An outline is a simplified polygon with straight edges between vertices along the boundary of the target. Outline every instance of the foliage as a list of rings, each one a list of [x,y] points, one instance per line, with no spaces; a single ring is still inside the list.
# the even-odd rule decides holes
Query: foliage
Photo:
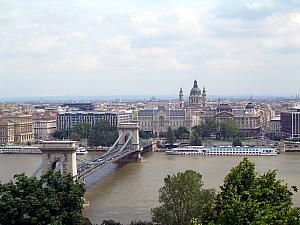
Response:
[[[202,176],[198,173],[191,170],[186,171],[177,173],[177,175],[167,176],[164,180],[164,185],[159,191],[159,202],[163,204],[158,207],[152,209],[153,222],[156,224],[167,225],[185,225],[189,224],[192,218],[198,219],[205,224],[210,220],[210,217],[213,213],[212,209],[214,205],[215,192],[212,190],[207,190],[203,188]]]
[[[110,146],[116,141],[118,137],[118,133],[117,128],[112,126],[106,121],[98,121],[91,129],[89,138],[88,139],[88,145],[93,146]]]
[[[39,178],[33,177],[29,178],[23,174],[15,176],[15,181],[4,184],[0,184],[0,225],[10,225],[36,225],[49,224],[62,225],[66,224],[71,225],[80,225],[84,223],[84,219],[81,212],[83,205],[84,185],[73,181],[73,178],[69,175],[63,176],[59,173],[55,173],[51,171]]]
[[[80,137],[77,133],[73,132],[71,132],[69,136],[69,139],[76,141],[80,141]]]
[[[167,143],[170,143],[171,145],[175,143],[176,141],[175,131],[170,128],[172,127],[169,127],[166,133],[166,139]]]
[[[57,139],[68,139],[70,131],[69,130],[65,130],[63,129],[61,130],[56,130],[53,135],[54,138]]]
[[[105,220],[100,224],[103,225],[123,225],[121,223],[117,222],[116,222],[113,220]]]
[[[185,127],[178,127],[175,131],[175,135],[177,139],[189,139],[189,132],[187,128]]]
[[[235,138],[239,135],[239,133],[238,129],[234,120],[228,120],[220,124],[220,132],[222,137],[227,140],[230,138],[234,139]]]
[[[130,225],[153,225],[153,223],[152,222],[144,221],[138,220],[140,221],[131,221]],[[100,224],[103,225],[122,225],[121,223],[117,222],[116,222],[113,220],[105,220]]]
[[[242,146],[243,145],[240,139],[238,138],[234,138],[233,141],[232,145],[235,146]]]
[[[196,131],[200,137],[204,138],[205,137],[210,137],[210,135],[217,132],[218,128],[218,123],[213,119],[206,119],[199,125],[193,127],[192,129]]]
[[[153,133],[144,131],[143,130],[139,130],[139,136],[141,139],[145,139],[154,138],[155,136]]]
[[[89,136],[91,129],[91,125],[88,123],[82,122],[84,123],[79,123],[71,130],[75,133],[82,139],[87,139]]]
[[[258,175],[255,171],[255,165],[247,159],[245,158],[238,166],[232,169],[229,174],[225,177],[224,184],[221,188],[221,192],[217,195],[216,209],[217,215],[216,220],[216,224],[224,225],[231,224],[256,224],[266,225],[268,224],[281,225],[290,224],[288,225],[300,224],[299,219],[299,211],[292,206],[292,198],[293,192],[280,180],[276,180],[276,171],[269,171],[262,175]]]
[[[193,146],[200,146],[202,145],[202,141],[201,137],[200,137],[198,132],[194,129],[193,128],[190,134],[190,144]]]
[[[133,221],[129,224],[132,225],[153,225],[153,223],[152,222],[144,221]]]

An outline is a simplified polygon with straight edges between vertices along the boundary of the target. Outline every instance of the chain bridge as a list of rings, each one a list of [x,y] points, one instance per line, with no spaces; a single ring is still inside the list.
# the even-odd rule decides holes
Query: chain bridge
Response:
[[[91,160],[92,161],[81,159],[76,157],[76,141],[44,141],[40,148],[42,152],[42,161],[40,165],[33,174],[34,177],[41,173],[44,174],[50,169],[56,171],[60,171],[65,174],[70,173],[74,179],[82,181],[92,174],[106,165],[110,163],[126,163],[143,161],[142,153],[149,151],[153,151],[154,147],[153,143],[139,138],[139,131],[138,124],[134,123],[123,123],[118,125],[119,136],[113,145],[106,152],[95,159]]]

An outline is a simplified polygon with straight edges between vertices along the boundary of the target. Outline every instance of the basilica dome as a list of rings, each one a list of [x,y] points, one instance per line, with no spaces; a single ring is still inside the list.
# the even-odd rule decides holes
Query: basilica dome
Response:
[[[193,87],[190,92],[191,97],[193,95],[201,95],[201,91],[198,87],[197,80],[195,80],[194,83]]]

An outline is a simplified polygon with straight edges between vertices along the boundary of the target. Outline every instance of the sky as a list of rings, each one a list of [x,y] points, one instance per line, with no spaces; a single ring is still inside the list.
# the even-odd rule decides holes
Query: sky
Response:
[[[177,95],[181,86],[186,97],[196,78],[200,87],[206,86],[207,95],[295,95],[300,92],[300,0],[178,0],[48,0],[0,0],[0,98],[38,96],[53,96],[76,95],[84,96],[133,95]]]

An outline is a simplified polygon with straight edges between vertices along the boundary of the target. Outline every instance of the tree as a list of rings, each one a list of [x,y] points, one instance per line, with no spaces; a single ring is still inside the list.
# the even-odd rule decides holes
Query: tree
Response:
[[[228,120],[220,124],[220,132],[222,137],[227,140],[230,138],[234,138],[233,139],[237,137],[239,133],[238,130],[238,129],[234,120]]]
[[[88,123],[82,122],[84,123],[79,123],[73,128],[73,132],[79,135],[79,137],[83,139],[87,139],[89,136],[91,129],[91,125]]]
[[[105,220],[100,224],[103,225],[123,225],[121,223],[117,222],[116,222],[113,220]]]
[[[190,134],[190,144],[193,146],[200,146],[202,145],[202,141],[200,135],[199,137],[199,133],[195,130],[193,128]]]
[[[88,145],[93,146],[109,146],[111,145],[117,140],[118,136],[118,132],[116,127],[112,126],[106,121],[98,121],[92,129],[91,128],[90,134],[88,140]]]
[[[246,158],[236,167],[232,168],[229,174],[225,177],[224,184],[221,188],[221,192],[217,195],[216,208],[217,215],[216,218],[216,224],[224,225],[231,224],[235,225],[236,224],[260,224],[265,225],[269,224],[280,225],[293,225],[300,224],[299,217],[299,210],[293,208],[292,198],[293,192],[280,180],[276,180],[276,171],[269,171],[262,175],[258,175],[255,171],[255,165]]]
[[[14,225],[33,225],[52,224],[61,225],[65,224],[74,225],[80,225],[84,223],[84,219],[82,215],[83,202],[84,202],[83,198],[85,190],[84,184],[74,182],[72,177],[69,175],[63,176],[59,173],[55,173],[52,170],[38,179],[34,177],[29,178],[23,174],[15,176],[15,181],[4,184],[0,184],[0,224],[3,225],[9,224]]]
[[[232,145],[235,146],[242,146],[243,145],[240,139],[238,138],[234,138],[233,141]]]
[[[69,139],[76,141],[80,141],[80,136],[77,134],[79,133],[71,132],[69,136]]]
[[[193,217],[194,218],[198,219],[204,224],[211,220],[212,210],[214,205],[215,193],[213,190],[207,189],[203,189],[203,185],[202,176],[198,173],[189,169],[184,172],[180,172],[175,175],[168,175],[164,180],[164,185],[159,191],[159,201],[162,205],[151,210],[153,218],[153,222],[156,224],[167,225],[188,225]]]
[[[175,131],[171,129],[170,125],[166,133],[166,136],[167,142],[171,144],[171,145],[175,143],[176,141]]]
[[[155,135],[151,132],[147,132],[142,130],[139,130],[139,136],[141,139],[145,139],[154,138]]]
[[[206,119],[199,125],[193,127],[192,129],[198,132],[198,135],[203,138],[206,137],[210,137],[210,135],[217,132],[218,128],[218,123],[213,119]]]
[[[189,132],[187,128],[185,127],[178,127],[175,131],[175,135],[177,139],[188,139],[189,137]]]
[[[63,130],[56,130],[53,135],[54,138],[57,139],[67,139],[69,137],[69,133],[71,133],[67,130],[61,129]]]

